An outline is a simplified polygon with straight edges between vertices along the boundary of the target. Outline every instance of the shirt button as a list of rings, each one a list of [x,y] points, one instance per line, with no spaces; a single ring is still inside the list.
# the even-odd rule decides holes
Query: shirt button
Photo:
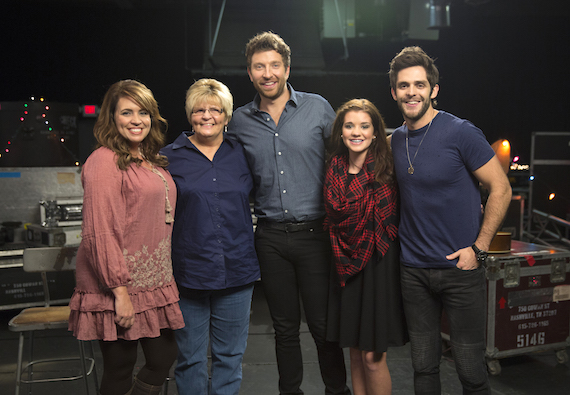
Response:
[[[214,183],[216,181],[218,180],[215,178],[213,178]]]
[[[278,155],[281,156],[283,154],[280,152],[278,152]]]
[[[286,193],[286,190],[283,190],[283,193]]]
[[[286,209],[283,211],[286,213],[288,213],[288,210]]]
[[[277,133],[275,133],[275,137],[278,137],[280,135]]]
[[[267,120],[268,122],[272,119],[268,117],[266,120]]]
[[[284,171],[280,171],[280,174],[284,174]]]

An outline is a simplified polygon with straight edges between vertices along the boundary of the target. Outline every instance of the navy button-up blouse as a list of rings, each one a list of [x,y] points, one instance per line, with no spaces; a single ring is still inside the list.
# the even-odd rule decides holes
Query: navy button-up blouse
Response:
[[[226,137],[211,161],[198,150],[188,138],[193,133],[184,131],[175,141],[164,148],[161,153],[167,156],[169,163],[168,169],[177,185],[177,201],[172,240],[172,258],[174,275],[177,283],[185,288],[203,290],[217,290],[245,285],[257,280],[260,275],[254,244],[253,228],[249,203],[249,196],[253,187],[253,181],[241,144]]]

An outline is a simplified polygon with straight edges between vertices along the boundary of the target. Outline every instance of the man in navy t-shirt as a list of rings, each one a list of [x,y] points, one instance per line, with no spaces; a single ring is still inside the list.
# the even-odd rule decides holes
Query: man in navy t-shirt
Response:
[[[401,242],[402,286],[404,305],[411,343],[415,394],[440,394],[439,366],[441,357],[441,314],[445,308],[450,328],[450,339],[458,374],[466,394],[491,394],[485,360],[486,284],[484,262],[488,248],[503,219],[511,199],[511,188],[498,160],[482,132],[470,122],[434,108],[439,88],[438,83],[439,73],[432,59],[419,47],[409,47],[402,50],[390,63],[391,93],[404,117],[405,124],[394,132],[391,138],[396,174],[401,196],[401,218],[399,233]],[[479,183],[489,191],[489,197],[482,215]]]

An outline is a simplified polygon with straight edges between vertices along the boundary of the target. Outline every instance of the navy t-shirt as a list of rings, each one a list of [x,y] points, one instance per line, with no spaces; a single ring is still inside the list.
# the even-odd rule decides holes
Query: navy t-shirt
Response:
[[[441,110],[436,116],[416,155],[421,140],[427,130],[427,126],[416,131],[408,131],[405,125],[395,130],[392,139],[392,146],[396,173],[401,199],[401,217],[399,231],[402,252],[401,257],[402,264],[412,267],[429,268],[443,268],[456,266],[458,260],[448,261],[445,256],[473,244],[478,235],[482,219],[480,194],[477,180],[472,173],[485,164],[495,155],[481,130],[468,121],[460,119]],[[406,132],[409,136],[409,157],[413,162],[414,174],[408,174],[409,163],[406,148]]]

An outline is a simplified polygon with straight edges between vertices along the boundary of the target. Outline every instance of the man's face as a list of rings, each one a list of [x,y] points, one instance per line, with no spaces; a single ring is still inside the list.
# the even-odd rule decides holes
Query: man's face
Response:
[[[248,69],[248,73],[255,88],[262,97],[272,100],[279,98],[286,91],[286,83],[289,76],[289,67],[285,68],[282,57],[279,53],[274,50],[259,52],[254,53],[251,60],[251,65]]]
[[[427,111],[432,107],[431,100],[436,97],[439,89],[438,85],[431,88],[427,78],[426,70],[421,66],[412,66],[404,69],[398,72],[396,87],[391,89],[392,95],[404,117],[407,122],[415,123],[421,120],[425,116]]]

